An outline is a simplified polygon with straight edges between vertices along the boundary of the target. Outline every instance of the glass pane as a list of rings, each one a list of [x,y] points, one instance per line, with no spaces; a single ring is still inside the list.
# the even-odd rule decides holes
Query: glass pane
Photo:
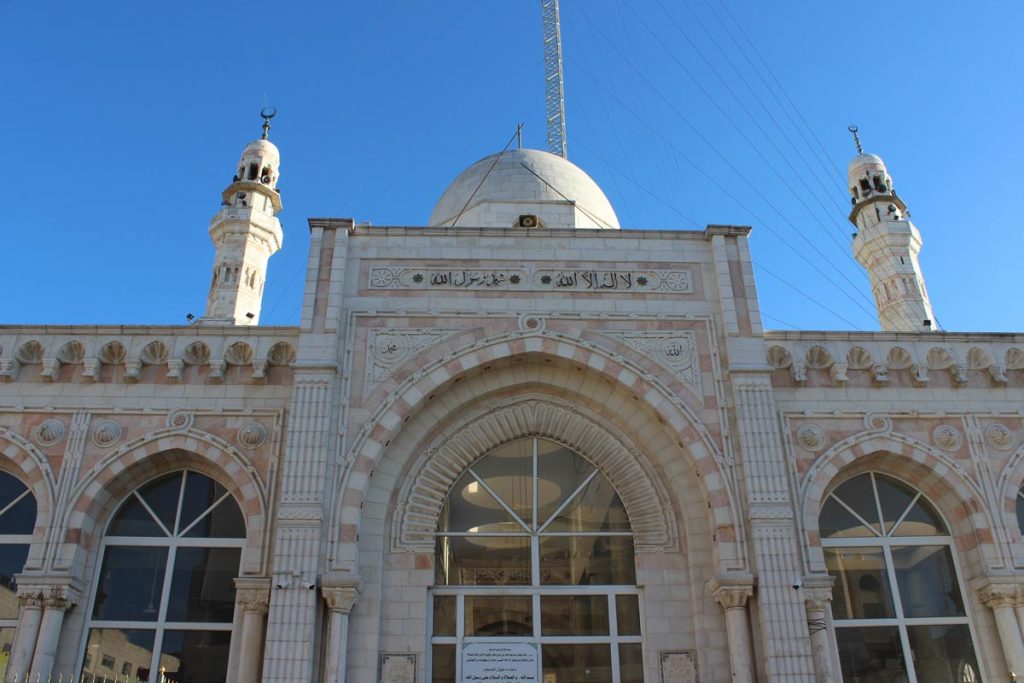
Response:
[[[632,585],[636,583],[633,543],[633,538],[626,536],[541,536],[540,541],[541,584],[584,585]]]
[[[904,614],[907,618],[949,616],[961,616],[965,614],[949,546],[905,546],[892,548],[892,556]]]
[[[183,472],[178,472],[158,479],[140,488],[139,494],[168,530],[173,532],[174,528],[181,491]]]
[[[637,595],[615,595],[616,609],[616,615],[618,635],[641,635],[641,630],[638,597]]]
[[[541,617],[542,635],[562,636],[567,635],[576,635],[597,636],[609,634],[608,595],[568,596],[553,596],[541,595]]]
[[[23,570],[29,549],[29,544],[2,544],[0,548],[0,619],[17,619],[19,614],[17,595],[17,585],[14,577]]]
[[[620,683],[643,683],[643,669],[642,646],[640,643],[627,643],[619,645],[620,679]]]
[[[110,682],[116,676],[124,676],[121,672],[127,663],[132,672],[130,676],[132,680],[149,681],[155,631],[146,630],[123,629],[90,629],[83,662],[82,671],[87,680],[94,679],[98,681],[104,678]]]
[[[246,534],[245,529],[245,523],[240,508],[230,495],[217,505],[214,509],[191,528],[184,536],[188,538],[244,538]]]
[[[491,487],[501,500],[529,525],[532,521],[533,461],[533,439],[523,439],[505,445],[497,449],[472,465],[472,470]],[[546,487],[539,484],[539,499],[543,501],[553,493]]]
[[[837,628],[836,633],[843,683],[906,683],[908,679],[898,631],[896,627],[866,627],[864,628]],[[918,677],[920,681],[931,680]]]
[[[464,636],[533,636],[532,599],[531,595],[495,596],[487,596],[465,595],[464,600],[465,607],[464,622]]]
[[[28,535],[32,534],[36,519],[37,507],[35,497],[31,494],[27,494],[0,516],[0,534],[19,535],[23,534]],[[0,505],[1,510],[12,501]],[[26,488],[22,485],[22,491]]]
[[[237,548],[177,548],[166,620],[171,621],[231,622],[234,614],[235,588],[234,579],[238,574],[241,550]]]
[[[894,525],[908,508],[916,495],[916,491],[903,483],[883,475],[875,474],[876,485],[886,533],[891,533]]]
[[[834,619],[857,619],[894,618],[895,614],[887,572],[882,548],[823,548],[829,574],[834,577],[832,608]]]
[[[570,503],[545,527],[545,531],[554,532],[627,532],[631,530],[629,520],[621,500],[608,480],[599,472]]]
[[[833,495],[844,503],[874,529],[878,531],[878,511],[870,474],[863,474],[846,481],[839,486],[833,491]]]
[[[468,471],[460,477],[451,490],[442,509],[438,529],[442,532],[499,533],[528,533],[528,529],[519,524],[483,486]]]
[[[14,476],[4,471],[0,471],[0,510],[6,508],[11,502],[22,494],[28,487]]]
[[[543,439],[538,439],[538,524],[543,525],[561,504],[566,499],[578,488],[594,469],[589,462],[572,451],[557,444]]]
[[[455,683],[456,669],[455,653],[456,649],[455,645],[433,645],[432,649],[431,666],[431,683]]]
[[[819,529],[821,538],[844,538],[867,537],[878,537],[872,531],[833,498],[829,496],[822,508],[819,519]]]
[[[161,528],[150,513],[133,493],[125,501],[115,515],[107,531],[107,535],[112,536],[143,537],[166,537],[166,533]]]
[[[10,679],[7,677],[10,654],[13,649],[13,644],[15,632],[14,627],[8,628],[0,628],[0,680],[4,681],[11,680],[20,680],[13,677],[23,673],[11,671],[11,675]]]
[[[226,677],[231,633],[227,631],[166,631],[163,638],[162,651],[159,660],[159,672],[158,683],[225,683]]]
[[[544,682],[561,683],[612,683],[610,648],[609,644],[543,644],[542,648],[543,678]]]
[[[151,548],[108,546],[105,552],[94,605],[93,618],[104,620],[157,621],[167,560],[168,548]]]
[[[530,539],[526,537],[490,537],[484,536],[462,537],[446,537],[437,537],[435,561],[435,581],[437,585],[529,585],[531,581]]]
[[[920,536],[947,535],[948,533],[944,524],[935,509],[922,496],[914,505],[903,520],[891,535],[897,537]]]
[[[1018,527],[1021,533],[1024,534],[1024,495],[1018,493],[1016,509],[1018,523]]]
[[[432,624],[433,635],[448,636],[452,636],[456,635],[456,596],[435,596],[433,599],[433,626]]]
[[[952,625],[908,626],[909,641],[918,680],[957,683],[973,683],[978,680],[978,666],[974,651],[971,637],[966,624]]]
[[[179,526],[179,533],[190,526],[197,518],[205,512],[226,493],[226,489],[211,478],[195,472],[187,472]],[[241,514],[237,509],[237,505],[228,505],[219,516],[224,519],[208,516],[196,527],[202,527],[204,531],[188,533],[188,537],[244,537],[244,523],[241,528],[241,533],[238,532],[237,521],[241,521]],[[230,507],[236,508],[233,512]]]

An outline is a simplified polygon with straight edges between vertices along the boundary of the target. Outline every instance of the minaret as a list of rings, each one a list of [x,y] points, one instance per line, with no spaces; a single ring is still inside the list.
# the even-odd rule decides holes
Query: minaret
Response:
[[[853,253],[858,262],[868,271],[882,329],[886,331],[929,331],[937,329],[918,258],[922,242],[919,231],[910,221],[906,206],[894,191],[892,180],[881,158],[875,155],[863,153],[856,126],[850,126],[859,153],[849,164],[848,176],[853,208],[848,218],[857,228],[853,242]]]
[[[268,261],[282,246],[283,232],[276,215],[282,208],[280,193],[276,188],[280,169],[279,149],[269,141],[270,120],[276,112],[263,110],[263,134],[261,138],[248,144],[244,149],[232,182],[222,193],[222,208],[211,220],[209,233],[216,250],[213,272],[205,316],[198,322],[202,324],[239,325],[257,325],[259,320]]]

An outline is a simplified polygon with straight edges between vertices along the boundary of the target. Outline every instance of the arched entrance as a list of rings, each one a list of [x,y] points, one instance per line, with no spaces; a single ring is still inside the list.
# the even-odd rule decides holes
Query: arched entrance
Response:
[[[607,478],[591,463],[567,447],[547,439],[531,437],[507,443],[481,456],[454,482],[441,511],[435,539],[435,584],[430,594],[430,670],[432,683],[453,683],[511,668],[523,679],[532,670],[539,680],[555,683],[639,683],[643,681],[641,622],[632,529],[621,500]]]

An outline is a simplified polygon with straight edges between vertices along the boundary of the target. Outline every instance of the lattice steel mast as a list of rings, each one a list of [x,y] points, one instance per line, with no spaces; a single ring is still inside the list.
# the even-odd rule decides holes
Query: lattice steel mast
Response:
[[[564,158],[567,154],[565,120],[563,63],[558,0],[541,0],[544,41],[545,84],[547,132],[547,150]]]

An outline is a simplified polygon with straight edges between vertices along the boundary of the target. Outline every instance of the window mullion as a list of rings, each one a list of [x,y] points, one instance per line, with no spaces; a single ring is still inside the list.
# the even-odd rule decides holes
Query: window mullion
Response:
[[[476,472],[470,469],[469,472],[485,491],[490,494],[509,515],[526,530],[530,531],[531,528],[486,482],[482,477],[478,476]]]
[[[180,534],[179,530],[181,522],[181,517],[183,505],[184,494],[189,472],[185,471],[182,476],[179,491],[179,496],[174,519],[174,536],[178,536]]]
[[[6,506],[0,510],[0,516],[4,515],[24,498],[31,494],[30,490],[26,488],[26,490],[16,497]]]
[[[136,489],[133,494],[140,503],[147,511],[165,534],[169,537],[174,536],[167,528],[144,499],[143,499]]]
[[[580,493],[591,481],[599,472],[595,468],[591,473],[563,502],[540,528],[538,532],[543,532],[546,528]]]

